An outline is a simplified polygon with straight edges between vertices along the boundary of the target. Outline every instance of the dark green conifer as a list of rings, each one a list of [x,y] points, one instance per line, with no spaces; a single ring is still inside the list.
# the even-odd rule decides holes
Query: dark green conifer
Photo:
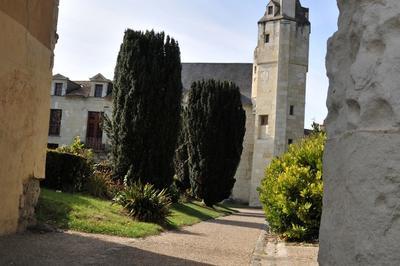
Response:
[[[176,179],[176,184],[178,188],[181,192],[185,192],[186,190],[190,189],[189,168],[188,148],[187,129],[186,123],[187,121],[186,116],[187,112],[185,108],[182,108],[181,117],[181,127],[178,140],[177,148],[175,154],[174,162]]]
[[[141,32],[128,29],[125,33],[124,39],[120,49],[115,70],[113,97],[113,113],[111,131],[113,164],[114,164],[114,177],[121,179],[129,172],[127,178],[129,182],[139,181],[152,184],[159,189],[167,187],[172,183],[174,171],[173,166],[173,159],[178,135],[182,88],[181,79],[181,66],[179,45],[176,41],[163,33],[157,33],[153,31]]]
[[[192,190],[197,197],[204,200],[206,206],[211,206],[229,197],[235,182],[234,178],[241,156],[243,148],[243,140],[245,132],[245,112],[242,107],[240,90],[234,83],[209,80],[194,83],[189,94],[187,113],[187,132],[189,160],[189,173]]]

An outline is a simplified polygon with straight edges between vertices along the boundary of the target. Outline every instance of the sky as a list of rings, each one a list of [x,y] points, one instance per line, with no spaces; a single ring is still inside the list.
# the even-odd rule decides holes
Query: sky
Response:
[[[182,62],[196,62],[253,63],[253,55],[257,40],[257,21],[264,15],[266,6],[270,0],[115,0],[62,0],[60,6],[58,28],[59,39],[55,51],[55,64],[53,72],[62,74],[73,80],[86,80],[100,72],[109,79],[113,79],[115,63],[125,29],[163,31],[179,41],[181,53]],[[301,0],[303,6],[310,8],[311,31],[310,50],[310,64],[307,82],[306,113],[305,124],[308,129],[313,121],[322,123],[326,116],[326,100],[328,85],[325,68],[326,44],[327,40],[337,29],[337,22],[338,12],[335,0]]]

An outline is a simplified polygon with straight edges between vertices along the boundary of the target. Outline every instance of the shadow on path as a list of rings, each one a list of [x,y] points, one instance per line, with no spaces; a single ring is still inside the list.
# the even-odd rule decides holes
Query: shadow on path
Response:
[[[242,212],[238,212],[240,213],[235,213],[231,215],[238,216],[249,217],[253,217],[264,218],[265,220],[265,215],[262,213],[254,213]]]
[[[219,220],[211,220],[204,222],[207,223],[217,224],[234,226],[243,227],[257,229],[262,229],[266,226],[264,225],[266,224],[262,223],[246,222],[242,221],[228,220],[224,219],[224,220],[217,219]]]
[[[27,233],[23,234],[5,237],[0,237],[0,265],[30,265],[34,266],[59,265],[126,265],[209,265],[197,262],[159,254],[139,249],[129,245],[119,244],[95,238],[66,233],[56,233],[42,234]]]

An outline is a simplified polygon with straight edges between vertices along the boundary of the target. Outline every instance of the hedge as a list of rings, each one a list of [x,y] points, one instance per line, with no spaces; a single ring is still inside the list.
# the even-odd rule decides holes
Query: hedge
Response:
[[[46,177],[44,181],[42,181],[42,186],[49,189],[58,190],[71,193],[78,192],[82,192],[84,188],[85,183],[89,177],[91,173],[91,168],[88,162],[84,157],[76,155],[54,151],[47,151],[46,164]]]

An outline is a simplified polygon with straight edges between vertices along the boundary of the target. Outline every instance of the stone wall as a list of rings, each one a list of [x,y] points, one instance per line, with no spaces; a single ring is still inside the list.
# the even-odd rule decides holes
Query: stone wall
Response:
[[[0,46],[0,56],[1,60],[0,69],[0,157],[0,235],[12,233],[25,229],[28,224],[33,222],[33,213],[39,191],[38,180],[45,177],[45,157],[49,119],[49,113],[50,99],[48,91],[51,80],[51,73],[53,62],[53,50],[56,40],[56,27],[58,4],[58,0],[0,0],[0,27],[1,31]]]
[[[339,0],[340,15],[338,32],[331,38],[328,45],[327,68],[330,84],[328,99],[329,114],[326,121],[327,125],[328,140],[324,157],[324,200],[322,221],[320,233],[320,248],[319,261],[321,265],[400,265],[400,149],[400,59],[399,55],[400,31],[400,0],[369,0],[357,1]]]
[[[253,154],[254,142],[254,118],[253,109],[252,105],[242,105],[246,113],[246,131],[243,142],[243,150],[240,162],[235,176],[236,182],[233,189],[232,194],[232,198],[236,201],[247,204],[249,203],[250,189],[251,175]]]

